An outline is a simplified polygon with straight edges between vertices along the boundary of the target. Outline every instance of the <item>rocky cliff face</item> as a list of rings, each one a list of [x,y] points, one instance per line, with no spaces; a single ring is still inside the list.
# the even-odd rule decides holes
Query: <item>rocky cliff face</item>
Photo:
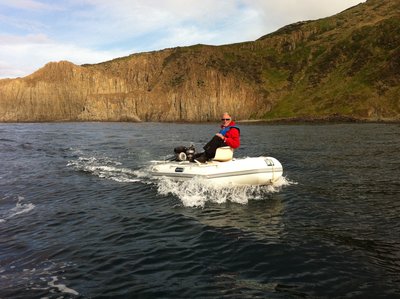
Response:
[[[50,63],[26,78],[0,80],[0,122],[22,121],[212,121],[218,119],[221,112],[228,111],[238,119],[268,119],[302,117],[329,117],[336,115],[347,117],[371,119],[400,119],[400,19],[400,5],[398,1],[384,0],[370,0],[330,18],[293,24],[285,27],[256,41],[216,47],[200,45],[132,55],[99,64],[78,66],[68,62]]]
[[[183,61],[176,57],[181,49],[172,49],[154,53],[140,54],[94,66],[78,66],[68,62],[50,63],[30,76],[20,79],[0,81],[0,121],[145,121],[204,121],[215,120],[224,111],[230,111],[238,118],[261,117],[269,108],[251,84],[242,82],[240,78],[230,75],[224,75],[213,68],[209,68],[201,58],[201,51],[197,53],[199,60],[191,60],[182,56]]]

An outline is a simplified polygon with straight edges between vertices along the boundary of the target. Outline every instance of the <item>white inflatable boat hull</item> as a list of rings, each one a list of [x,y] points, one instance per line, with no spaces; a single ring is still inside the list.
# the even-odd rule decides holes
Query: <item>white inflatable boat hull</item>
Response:
[[[250,157],[248,158],[236,159],[226,162],[211,161],[206,163],[195,163],[186,161],[178,162],[159,162],[152,166],[150,171],[153,177],[165,177],[176,180],[187,180],[197,177],[205,179],[220,185],[226,185],[230,184],[237,185],[263,185],[272,184],[282,176],[283,170],[281,163],[276,159],[272,157]]]

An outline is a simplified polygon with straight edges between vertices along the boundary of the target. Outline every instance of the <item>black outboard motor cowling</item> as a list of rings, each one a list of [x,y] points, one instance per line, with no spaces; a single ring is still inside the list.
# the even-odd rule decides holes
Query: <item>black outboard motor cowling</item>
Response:
[[[179,147],[175,147],[174,150],[175,154],[178,154],[182,152],[186,152],[187,148],[184,146],[177,146]]]
[[[188,160],[189,161],[193,161],[194,156],[195,152],[195,148],[192,144],[190,147],[180,146],[174,148],[174,150],[175,156],[177,161],[184,161]]]

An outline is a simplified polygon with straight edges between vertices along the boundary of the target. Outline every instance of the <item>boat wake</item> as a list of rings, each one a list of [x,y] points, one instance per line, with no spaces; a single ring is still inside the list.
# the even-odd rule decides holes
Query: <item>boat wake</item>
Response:
[[[228,202],[243,204],[247,204],[249,200],[262,200],[269,194],[276,193],[280,191],[283,186],[295,184],[284,177],[280,177],[274,184],[268,185],[262,185],[252,186],[248,185],[244,186],[236,186],[230,185],[226,186],[216,185],[206,179],[196,178],[184,181],[176,181],[164,177],[157,180],[156,184],[158,188],[158,192],[162,195],[172,195],[178,197],[184,206],[189,207],[204,207],[206,203],[216,203],[220,204]]]
[[[68,161],[67,167],[73,167],[76,171],[80,171],[94,175],[103,178],[108,179],[119,182],[137,182],[141,180],[140,178],[141,174],[140,171],[137,171],[122,167],[122,163],[107,157],[103,157],[85,156],[81,152],[77,159]]]
[[[169,195],[176,196],[182,203],[186,207],[203,207],[208,203],[216,203],[220,204],[228,202],[243,204],[247,204],[249,200],[260,200],[271,194],[279,192],[284,186],[296,184],[283,176],[270,185],[227,185],[225,186],[217,185],[210,181],[199,177],[195,177],[185,181],[178,181],[162,176],[154,179],[151,173],[151,165],[154,165],[154,161],[145,167],[135,170],[124,167],[121,162],[115,160],[108,157],[99,155],[95,156],[89,156],[79,151],[76,154],[76,159],[68,161],[67,167],[72,167],[77,171],[88,173],[92,175],[122,183],[138,182],[148,184],[154,184],[157,188],[157,192],[161,195]]]

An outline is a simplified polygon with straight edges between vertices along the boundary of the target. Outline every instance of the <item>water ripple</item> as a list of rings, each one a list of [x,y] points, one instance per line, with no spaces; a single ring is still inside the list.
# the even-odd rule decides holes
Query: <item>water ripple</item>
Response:
[[[0,176],[0,298],[349,298],[400,298],[400,249],[399,158],[398,125],[356,124],[312,125],[242,125],[243,146],[234,153],[237,157],[265,155],[278,157],[284,167],[284,176],[282,183],[270,186],[237,188],[215,188],[197,180],[183,183],[151,179],[148,174],[149,161],[166,157],[179,142],[206,141],[215,129],[214,124],[195,124],[64,123],[60,124],[3,124],[4,130],[0,130],[0,152],[2,159]]]

